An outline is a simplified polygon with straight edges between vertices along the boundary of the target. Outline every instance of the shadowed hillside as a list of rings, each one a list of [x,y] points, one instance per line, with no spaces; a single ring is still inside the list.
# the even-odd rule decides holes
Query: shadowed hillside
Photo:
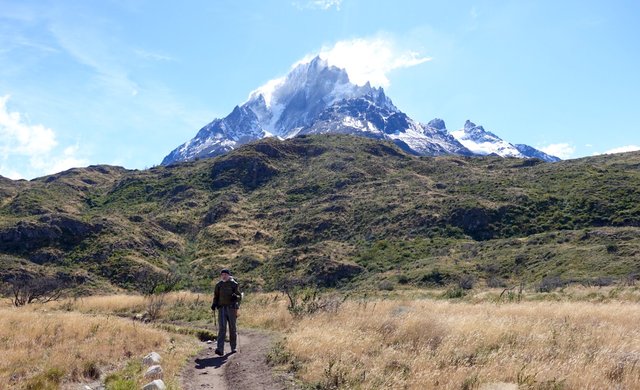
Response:
[[[417,157],[405,153],[392,143],[339,135],[300,137],[284,141],[265,139],[242,147],[220,157],[135,172],[105,165],[71,170],[26,182],[0,178],[0,251],[4,278],[12,268],[42,273],[81,274],[88,285],[103,286],[107,283],[134,289],[149,275],[173,271],[187,276],[189,287],[205,286],[223,265],[233,268],[247,285],[270,287],[284,274],[291,278],[309,279],[322,286],[371,285],[370,281],[422,285],[444,285],[466,277],[496,281],[521,280],[532,282],[555,276],[561,280],[588,281],[629,277],[640,273],[640,153],[593,157],[550,164],[536,160],[466,157]]]

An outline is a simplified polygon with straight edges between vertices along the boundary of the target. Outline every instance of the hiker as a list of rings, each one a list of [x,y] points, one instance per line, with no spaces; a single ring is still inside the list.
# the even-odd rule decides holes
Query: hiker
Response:
[[[237,313],[242,297],[238,284],[234,279],[228,269],[223,269],[220,274],[221,280],[215,285],[213,302],[211,308],[213,311],[218,310],[218,325],[217,346],[215,353],[220,356],[224,355],[224,345],[227,323],[229,328],[229,339],[232,354],[237,351],[237,332],[236,325]]]

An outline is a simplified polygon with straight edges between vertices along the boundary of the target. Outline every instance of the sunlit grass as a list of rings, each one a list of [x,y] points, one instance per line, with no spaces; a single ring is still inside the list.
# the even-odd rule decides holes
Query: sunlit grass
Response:
[[[596,304],[584,302],[533,302],[504,304],[482,303],[475,304],[428,300],[412,301],[375,301],[365,302],[347,302],[335,313],[321,313],[304,318],[294,325],[287,336],[285,346],[302,368],[297,374],[305,381],[327,387],[337,385],[341,388],[439,388],[448,389],[473,388],[483,384],[498,382],[514,383],[527,388],[563,388],[570,389],[636,388],[640,388],[640,331],[636,324],[640,322],[640,311],[635,303]]]
[[[174,376],[179,370],[186,356],[193,352],[195,345],[191,338],[166,333],[144,324],[112,316],[90,315],[74,312],[42,311],[29,306],[21,308],[0,308],[0,388],[56,388],[63,383],[92,381],[106,373],[118,370],[128,361],[137,360],[154,349],[164,356],[163,366],[168,382],[172,382]]]
[[[314,314],[295,316],[288,310],[288,298],[280,293],[248,293],[240,309],[239,330],[251,327],[280,332],[284,337],[280,345],[280,362],[293,371],[299,380],[319,388],[410,388],[474,389],[497,383],[508,383],[531,389],[563,389],[640,388],[640,315],[637,287],[591,287],[571,286],[552,293],[525,292],[520,302],[499,301],[500,289],[471,290],[461,299],[444,299],[442,290],[400,290],[363,294],[353,293],[333,311],[320,310]],[[90,297],[13,309],[7,302],[0,310],[0,350],[7,358],[0,360],[0,389],[40,381],[80,382],[89,380],[85,375],[88,365],[95,364],[104,372],[116,371],[154,348],[170,358],[165,369],[172,378],[188,354],[196,348],[195,338],[168,334],[156,327],[121,317],[145,311],[146,298],[134,294]],[[214,329],[209,294],[179,292],[167,295],[165,308],[156,323],[173,322],[198,328]]]

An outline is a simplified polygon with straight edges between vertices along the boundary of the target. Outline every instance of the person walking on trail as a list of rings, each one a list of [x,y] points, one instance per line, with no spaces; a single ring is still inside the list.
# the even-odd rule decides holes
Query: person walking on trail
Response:
[[[227,323],[229,328],[229,342],[232,354],[237,351],[237,329],[236,327],[237,313],[242,298],[242,294],[238,284],[234,279],[228,269],[223,269],[220,274],[221,280],[215,285],[213,302],[211,308],[213,311],[218,310],[218,325],[217,346],[215,353],[220,356],[224,355],[224,344],[226,333]]]

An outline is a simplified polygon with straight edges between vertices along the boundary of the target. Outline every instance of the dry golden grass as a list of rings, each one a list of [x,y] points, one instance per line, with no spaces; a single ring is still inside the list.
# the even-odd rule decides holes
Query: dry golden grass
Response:
[[[336,313],[322,313],[304,318],[294,325],[287,336],[285,346],[301,366],[298,376],[306,382],[319,384],[324,388],[473,389],[493,383],[506,382],[533,389],[573,389],[640,388],[640,311],[637,304],[629,303],[596,304],[583,302],[528,302],[519,304],[461,303],[428,300],[418,301],[399,301],[346,302]]]
[[[49,307],[58,310],[77,311],[82,313],[121,314],[139,313],[144,312],[147,308],[148,301],[143,295],[134,295],[121,294],[117,295],[98,295],[79,298],[71,298],[52,303]],[[165,300],[165,305],[174,305],[180,303],[187,303],[201,301],[205,304],[210,299],[208,295],[202,294],[198,294],[187,291],[179,291],[166,294]]]
[[[264,328],[269,330],[282,331],[288,330],[293,324],[293,318],[287,308],[287,301],[283,295],[279,293],[264,293],[260,294],[249,294],[242,304],[239,312],[238,325],[240,327]]]
[[[62,309],[70,311],[78,311],[84,313],[125,313],[136,312],[144,310],[146,304],[144,296],[138,295],[132,295],[120,294],[118,295],[100,295],[71,299],[62,300],[50,306],[54,309]]]
[[[599,287],[576,285],[570,285],[565,287],[551,292],[543,293],[536,292],[530,287],[524,290],[522,297],[522,301],[536,301],[581,302],[606,303],[611,302],[640,302],[640,287],[615,285]],[[508,295],[504,294],[500,297],[501,293],[505,290],[502,288],[487,288],[472,290],[464,300],[475,303],[490,302],[503,302],[508,301]],[[436,296],[443,295],[441,291],[438,293],[431,290],[431,296]],[[517,289],[513,290],[514,296],[517,292]]]
[[[520,389],[567,389],[640,388],[640,311],[637,288],[604,287],[600,288],[570,287],[558,292],[545,294],[526,293],[521,303],[495,303],[501,290],[474,290],[462,300],[450,301],[431,298],[442,296],[442,290],[400,290],[379,293],[375,298],[353,295],[334,312],[322,312],[296,318],[287,310],[288,299],[280,293],[247,294],[240,311],[240,327],[258,327],[285,332],[284,348],[296,367],[298,379],[321,388],[486,389],[497,383],[518,385]],[[178,372],[186,356],[197,348],[195,339],[169,334],[146,325],[106,314],[127,314],[144,312],[147,302],[144,297],[133,294],[89,297],[15,309],[6,302],[0,308],[0,351],[6,358],[0,360],[0,389],[24,383],[52,369],[62,370],[65,381],[82,381],[87,362],[94,362],[104,370],[116,369],[129,359],[137,359],[152,349],[170,357],[162,364],[170,378]],[[173,316],[180,314],[209,313],[210,295],[185,292],[167,294],[166,303]],[[210,325],[206,317],[196,315],[195,325],[202,327]]]
[[[170,384],[187,356],[195,349],[195,339],[178,336],[173,336],[149,326],[120,318],[74,313],[37,311],[32,308],[10,308],[0,310],[0,389],[23,388],[30,384],[33,388],[40,388],[47,384],[51,385],[60,379],[62,383],[91,381],[93,367],[98,367],[101,372],[109,372],[121,368],[125,362],[131,359],[139,359],[152,350],[158,351],[163,357],[163,368]],[[37,379],[57,377],[52,383]]]

